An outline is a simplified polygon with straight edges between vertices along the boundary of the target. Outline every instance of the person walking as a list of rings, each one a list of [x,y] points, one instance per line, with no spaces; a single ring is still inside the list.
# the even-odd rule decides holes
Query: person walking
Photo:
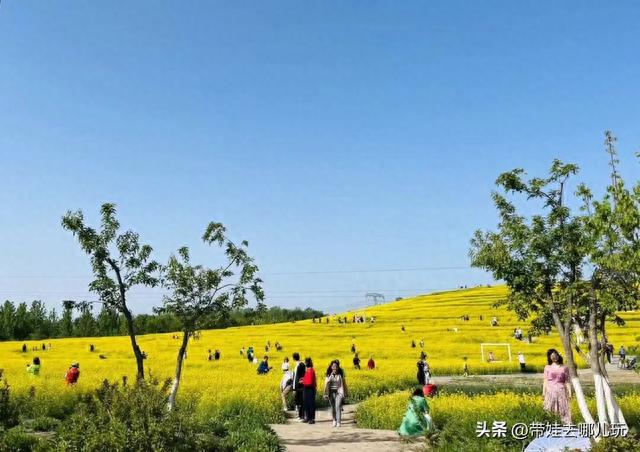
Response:
[[[547,364],[544,369],[543,387],[544,409],[557,414],[565,425],[571,425],[571,414],[569,406],[569,400],[571,397],[571,386],[568,368],[563,365],[562,357],[554,348],[547,351]]]
[[[304,362],[306,369],[304,376],[300,382],[303,386],[303,398],[305,417],[304,423],[315,424],[315,412],[316,408],[315,403],[315,398],[317,389],[317,383],[315,371],[313,367],[313,363],[311,358],[307,357]]]
[[[280,384],[280,388],[283,406],[283,411],[288,411],[288,396],[293,390],[293,374],[289,371],[288,364],[285,370],[283,366],[283,375]]]
[[[353,360],[354,369],[359,370],[361,369],[360,364],[360,358],[358,357],[358,353],[355,353]]]
[[[614,348],[613,344],[607,343],[606,342],[606,347],[605,351],[608,363],[611,364],[612,358],[612,356],[614,352]]]
[[[520,351],[518,353],[518,360],[520,367],[521,372],[525,372],[526,370],[526,366],[524,354]]]
[[[626,351],[623,344],[622,346],[621,344],[619,351],[619,359],[621,364],[625,364],[626,360]]]
[[[334,360],[330,368],[331,369],[330,374],[326,377],[323,394],[323,398],[329,401],[331,408],[333,427],[341,427],[341,423],[342,405],[347,396],[347,389],[345,380],[343,375],[340,371],[339,364]]]
[[[306,371],[306,368],[304,363],[300,361],[300,356],[298,352],[294,352],[292,356],[294,361],[293,368],[293,383],[292,387],[294,392],[295,403],[298,414],[298,421],[301,422],[305,419],[304,414],[303,390],[304,388],[301,382]]]
[[[416,374],[418,383],[422,388],[426,383],[425,374],[424,370],[425,362],[422,358],[417,363],[417,374]]]
[[[370,370],[374,370],[375,368],[375,362],[373,358],[373,355],[371,355],[369,359],[367,364],[367,368]]]
[[[425,386],[430,384],[431,377],[430,368],[428,362],[425,358],[424,363],[424,365],[423,369],[425,377]]]

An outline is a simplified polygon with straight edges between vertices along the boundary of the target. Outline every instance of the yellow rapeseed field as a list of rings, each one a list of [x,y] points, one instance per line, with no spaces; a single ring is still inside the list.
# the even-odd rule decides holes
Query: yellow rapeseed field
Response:
[[[278,384],[281,376],[280,366],[284,357],[298,351],[302,357],[311,356],[320,372],[324,372],[330,359],[339,358],[347,371],[348,382],[355,398],[362,399],[372,394],[407,388],[415,383],[416,361],[420,352],[419,340],[423,339],[433,375],[461,374],[463,365],[463,356],[467,356],[471,374],[515,372],[519,368],[515,354],[520,350],[525,354],[528,365],[541,369],[547,347],[561,348],[557,334],[535,338],[532,344],[513,339],[513,330],[520,325],[526,333],[527,323],[517,321],[516,315],[503,309],[492,308],[493,303],[507,294],[504,286],[463,290],[420,296],[370,308],[366,312],[367,317],[375,315],[375,323],[351,324],[352,313],[343,313],[349,320],[349,324],[339,324],[332,316],[329,323],[314,323],[310,320],[281,324],[243,327],[203,331],[200,339],[190,342],[184,370],[180,396],[196,396],[203,412],[235,402],[266,414],[268,420],[280,420]],[[22,342],[0,342],[0,366],[15,393],[23,393],[30,390],[50,403],[65,404],[65,394],[97,387],[103,379],[119,380],[126,375],[131,382],[135,375],[135,365],[128,337],[106,337],[44,340],[52,345],[52,350],[32,352],[31,348],[43,342],[26,342],[29,352],[21,353]],[[140,347],[148,354],[146,371],[161,380],[173,376],[179,342],[170,333],[139,336]],[[640,313],[621,313],[628,325],[621,327],[609,326],[609,338],[617,348],[621,343],[628,347],[637,343],[640,335]],[[267,354],[274,370],[266,376],[256,375],[256,366],[239,355],[241,347],[253,346],[259,359],[265,354],[264,347],[268,340],[272,346]],[[507,362],[504,349],[495,348],[494,353],[501,362],[481,363],[480,346],[482,342],[511,343],[514,362]],[[65,372],[72,361],[80,362],[81,375],[77,387],[67,388],[64,383]],[[41,374],[37,376],[28,375],[24,368],[37,354],[42,360]],[[352,370],[350,347],[353,343],[360,354],[363,370]],[[207,361],[207,349],[221,349],[221,361]],[[366,370],[366,363],[370,355],[374,357],[377,368],[374,372]],[[489,322],[494,315],[498,317],[499,325],[493,328]],[[273,345],[277,340],[283,345],[282,351],[276,351]],[[95,344],[95,352],[89,352],[89,344]],[[459,319],[465,314],[469,316],[469,322]],[[416,341],[416,349],[410,346],[412,340]]]

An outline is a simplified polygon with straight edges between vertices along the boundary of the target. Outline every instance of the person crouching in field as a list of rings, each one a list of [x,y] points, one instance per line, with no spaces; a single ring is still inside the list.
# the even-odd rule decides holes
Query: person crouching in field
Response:
[[[304,413],[303,390],[302,380],[305,374],[306,370],[305,364],[300,361],[300,356],[298,352],[294,352],[292,356],[294,361],[293,366],[293,388],[295,399],[295,403],[298,414],[298,421],[301,422],[304,420]]]
[[[34,357],[32,363],[27,365],[27,372],[32,375],[36,376],[39,375],[40,369],[40,361],[39,357]]]
[[[330,371],[326,377],[323,394],[323,398],[329,401],[331,408],[333,424],[333,427],[341,427],[341,420],[342,406],[344,401],[347,396],[347,389],[345,380],[337,362],[333,361],[330,367]]]
[[[408,407],[398,431],[400,435],[405,437],[420,436],[431,430],[432,422],[429,412],[429,407],[424,397],[423,390],[420,388],[416,388],[413,393],[409,401]]]
[[[79,378],[80,373],[79,368],[79,363],[75,362],[70,365],[71,366],[66,373],[65,378],[67,385],[75,385],[77,382]]]
[[[315,371],[313,368],[313,363],[311,358],[306,358],[305,361],[306,370],[301,382],[304,388],[303,391],[303,401],[305,409],[305,419],[302,421],[311,424],[315,424],[315,400],[317,384]]]
[[[268,356],[265,355],[262,362],[259,365],[257,369],[257,373],[260,374],[267,374],[272,368],[273,367],[269,367],[268,360]]]

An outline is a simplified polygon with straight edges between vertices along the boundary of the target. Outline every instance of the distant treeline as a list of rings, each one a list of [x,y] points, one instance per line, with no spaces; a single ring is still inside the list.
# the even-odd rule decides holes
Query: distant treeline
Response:
[[[0,308],[0,340],[19,340],[73,337],[128,335],[124,318],[114,310],[103,307],[98,314],[94,315],[90,304],[64,301],[60,316],[55,308],[47,311],[42,301],[34,301],[29,305],[23,302],[16,305],[10,301],[5,301]],[[210,329],[257,324],[268,324],[301,320],[324,316],[323,312],[309,308],[304,309],[298,308],[290,309],[272,307],[259,311],[247,308],[230,312],[225,318],[205,318],[201,325],[202,329]],[[163,333],[181,330],[180,322],[171,314],[141,314],[134,317],[135,330],[137,334]]]

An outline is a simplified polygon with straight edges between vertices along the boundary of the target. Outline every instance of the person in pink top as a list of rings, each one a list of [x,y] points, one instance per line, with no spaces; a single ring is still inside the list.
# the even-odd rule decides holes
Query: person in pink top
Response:
[[[569,403],[571,396],[571,386],[568,368],[563,365],[563,361],[561,355],[554,349],[547,350],[547,358],[548,364],[544,369],[543,395],[544,399],[544,409],[557,414],[565,425],[571,424],[571,415]]]

